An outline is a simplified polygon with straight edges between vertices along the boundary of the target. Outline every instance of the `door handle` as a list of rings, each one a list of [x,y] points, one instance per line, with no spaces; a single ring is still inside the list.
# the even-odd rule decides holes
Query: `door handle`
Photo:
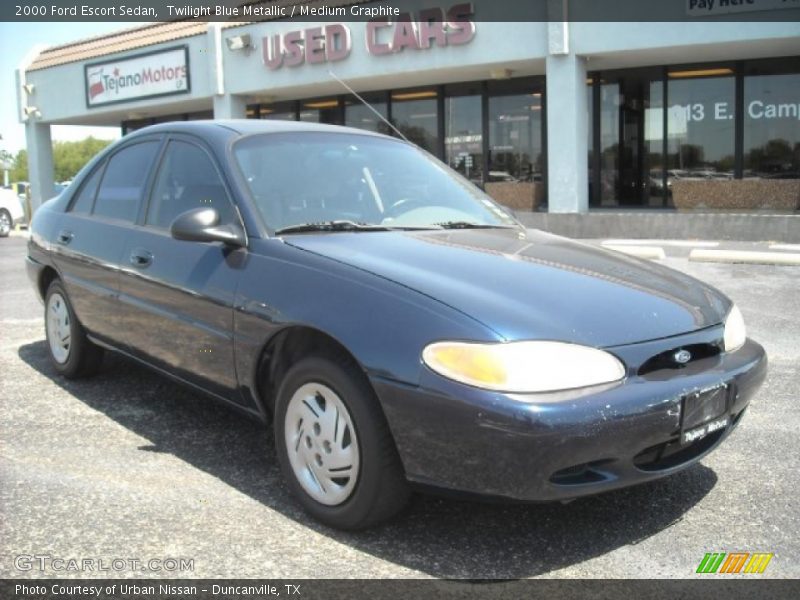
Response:
[[[70,231],[65,230],[61,230],[57,236],[57,242],[62,245],[67,245],[73,240],[74,234]]]
[[[138,268],[146,268],[152,263],[153,257],[152,253],[144,249],[138,248],[133,250],[129,258],[131,264]]]

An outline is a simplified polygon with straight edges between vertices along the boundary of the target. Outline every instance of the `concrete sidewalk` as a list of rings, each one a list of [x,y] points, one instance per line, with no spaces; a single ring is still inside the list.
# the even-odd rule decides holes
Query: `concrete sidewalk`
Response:
[[[800,266],[800,244],[779,244],[771,242],[723,241],[709,240],[669,240],[647,239],[624,239],[602,239],[584,240],[595,245],[642,258],[657,260],[662,260],[668,257],[687,259],[692,262],[706,262],[748,264],[760,264],[790,266]]]
[[[733,241],[771,241],[775,243],[800,244],[800,215],[797,211],[787,212],[720,212],[680,211],[669,209],[616,210],[610,209],[600,209],[581,214],[562,214],[541,212],[517,211],[516,216],[525,226],[540,229],[568,237],[586,239],[615,238],[648,238],[680,240],[685,239]]]

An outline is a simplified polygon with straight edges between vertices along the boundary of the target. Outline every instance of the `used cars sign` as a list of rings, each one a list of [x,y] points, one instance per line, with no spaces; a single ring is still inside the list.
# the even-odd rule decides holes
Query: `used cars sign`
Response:
[[[187,46],[181,46],[165,50],[136,55],[128,58],[89,64],[85,66],[85,82],[87,107],[91,107],[174,94],[187,93],[190,89],[190,81]]]

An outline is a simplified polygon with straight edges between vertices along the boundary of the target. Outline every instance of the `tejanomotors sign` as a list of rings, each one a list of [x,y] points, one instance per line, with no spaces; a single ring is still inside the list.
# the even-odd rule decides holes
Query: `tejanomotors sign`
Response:
[[[86,101],[88,108],[129,101],[190,92],[190,80],[188,50],[186,45],[123,58],[88,64],[84,66]]]

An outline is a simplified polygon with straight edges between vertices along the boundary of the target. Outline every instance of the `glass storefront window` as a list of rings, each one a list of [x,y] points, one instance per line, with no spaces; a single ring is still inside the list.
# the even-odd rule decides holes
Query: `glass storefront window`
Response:
[[[296,120],[296,112],[294,102],[283,102],[269,105],[259,105],[259,118],[269,120],[281,120],[292,121]]]
[[[437,91],[429,89],[417,91],[398,91],[392,93],[392,123],[408,140],[435,155],[438,154],[437,150],[438,128]]]
[[[347,126],[385,134],[390,132],[389,127],[372,110],[357,99],[355,98],[346,100],[345,105],[345,125]],[[386,119],[388,118],[387,107],[386,101],[374,96],[370,97],[365,95],[364,100],[381,115]]]
[[[668,148],[668,185],[678,179],[732,179],[734,172],[734,134],[735,80],[732,69],[722,67],[711,69],[682,69],[669,71],[668,94],[669,107],[667,116]]]
[[[489,141],[488,172],[485,178],[487,192],[500,202],[515,209],[534,210],[544,198],[544,157],[542,149],[543,107],[542,92],[532,90],[525,93],[492,96],[488,98]]]
[[[534,93],[493,97],[489,97],[489,170],[487,181],[530,182],[541,181],[543,176],[543,160],[541,144],[542,114],[541,92]]]
[[[315,99],[301,102],[299,116],[300,121],[331,124],[341,124],[341,111],[338,99]]]
[[[661,207],[666,205],[664,170],[665,166],[663,150],[664,132],[664,87],[662,81],[650,81],[649,86],[649,101],[645,107],[644,122],[644,150],[646,154],[643,158],[643,196],[646,206]]]
[[[800,179],[800,74],[747,75],[744,80],[744,178]]]
[[[483,144],[481,110],[482,99],[480,95],[450,96],[445,99],[445,160],[450,167],[456,170],[475,183],[480,184],[483,180]]]

